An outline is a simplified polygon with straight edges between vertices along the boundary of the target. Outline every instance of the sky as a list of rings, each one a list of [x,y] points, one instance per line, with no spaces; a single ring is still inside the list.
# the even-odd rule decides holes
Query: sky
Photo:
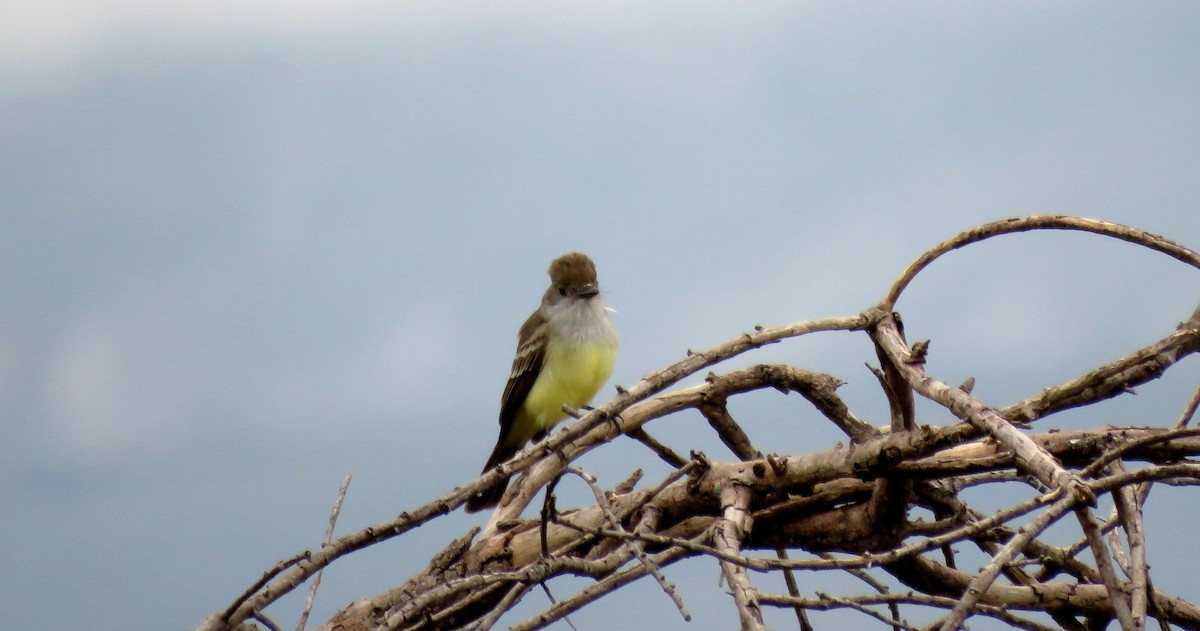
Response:
[[[1200,6],[1193,3],[773,2],[152,2],[129,0],[26,3],[0,0],[0,365],[0,564],[9,569],[0,593],[0,629],[189,629],[226,604],[276,561],[318,544],[340,482],[353,473],[337,532],[351,532],[419,505],[474,478],[495,441],[495,416],[520,324],[538,302],[550,259],[576,249],[594,257],[622,342],[611,388],[754,327],[857,313],[880,300],[895,277],[926,248],[974,225],[1012,215],[1073,214],[1126,223],[1200,249]],[[1088,234],[1040,233],[1001,237],[946,256],[919,277],[899,301],[911,339],[932,339],[929,371],[951,384],[975,375],[977,396],[1000,407],[1162,338],[1196,306],[1198,271],[1145,249]],[[312,619],[407,579],[447,542],[486,518],[457,513],[400,540],[351,556],[327,570]],[[735,615],[708,561],[667,569],[697,619],[685,625],[655,586],[577,616],[590,629],[660,617],[661,628],[730,629]],[[778,360],[846,379],[842,392],[858,416],[885,425],[887,409],[863,363],[874,359],[865,337],[838,332],[773,346],[717,369]],[[1043,423],[1046,429],[1172,424],[1200,379],[1200,366],[1191,358],[1133,396]],[[734,411],[763,451],[804,453],[833,446],[842,437],[797,400],[762,393],[734,403]],[[1195,548],[1171,520],[1196,519],[1195,503],[1167,488],[1149,524],[1155,585],[1195,600],[1200,582],[1172,550]],[[644,449],[619,442],[581,462],[611,486],[639,466],[663,474]],[[728,457],[697,414],[649,426],[679,450]],[[290,596],[267,611],[292,627],[301,602]],[[926,404],[922,422],[944,424],[950,417]],[[587,489],[563,489],[562,502],[586,502]],[[520,606],[530,614],[546,605],[535,592]]]

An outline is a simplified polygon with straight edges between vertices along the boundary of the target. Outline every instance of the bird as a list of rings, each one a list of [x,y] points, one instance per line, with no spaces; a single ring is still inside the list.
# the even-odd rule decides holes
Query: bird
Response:
[[[499,416],[500,433],[494,448],[483,469],[483,474],[514,456],[531,440],[540,441],[567,415],[563,407],[578,409],[588,405],[611,375],[617,355],[618,339],[598,284],[595,264],[586,254],[571,252],[553,260],[548,269],[550,284],[537,308],[520,327],[516,352],[501,400]],[[471,513],[497,506],[507,487],[508,477],[470,497],[465,509]]]

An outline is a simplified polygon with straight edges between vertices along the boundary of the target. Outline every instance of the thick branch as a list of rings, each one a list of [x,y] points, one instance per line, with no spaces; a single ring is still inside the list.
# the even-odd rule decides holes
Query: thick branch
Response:
[[[737,484],[730,484],[725,487],[721,495],[722,510],[723,516],[719,521],[714,535],[714,540],[717,550],[727,555],[739,555],[742,546],[742,542],[752,529],[752,519],[749,513],[751,494],[747,488]],[[724,577],[728,583],[738,610],[741,629],[745,631],[765,630],[757,594],[744,567],[722,560],[720,564]]]

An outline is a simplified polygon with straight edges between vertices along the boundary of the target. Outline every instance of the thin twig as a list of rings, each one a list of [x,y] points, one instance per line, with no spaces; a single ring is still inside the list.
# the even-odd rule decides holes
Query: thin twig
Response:
[[[855,610],[880,621],[893,627],[894,631],[919,631],[919,627],[909,625],[900,620],[897,615],[885,616],[867,606],[850,599],[834,596],[820,592],[816,592],[818,597],[826,601],[833,606],[839,606]],[[896,604],[893,602],[888,604],[895,610]]]
[[[1200,406],[1200,386],[1198,386],[1184,410],[1175,425],[1175,428],[1182,428],[1188,425]]]
[[[1118,529],[1112,529],[1107,534],[1107,540],[1109,549],[1112,555],[1112,559],[1128,580],[1133,576],[1132,564],[1123,547]]]
[[[525,583],[516,583],[510,587],[508,591],[498,604],[486,614],[472,627],[473,631],[489,631],[496,623],[503,614],[508,612],[511,607],[517,603],[532,586]],[[550,596],[548,590],[546,595]]]
[[[953,609],[943,622],[940,631],[954,631],[960,628],[967,615],[974,608],[982,594],[986,592],[1002,569],[1003,565],[1009,563],[1024,546],[1074,506],[1078,500],[1077,496],[1066,493],[1065,489],[1057,489],[1051,493],[1056,499],[1054,503],[1018,532],[1013,538],[1009,540],[969,585],[961,600]]]
[[[219,614],[219,619],[229,621],[235,611],[247,600],[253,596],[265,585],[285,570],[311,557],[311,551],[304,551],[292,557],[280,561],[270,569],[265,572],[261,577],[234,600],[228,608]],[[230,626],[235,626],[230,620]]]
[[[322,547],[329,545],[332,539],[338,517],[352,477],[352,473],[348,472],[339,488],[330,516],[322,543]],[[311,612],[317,590],[320,584],[323,573],[323,568],[314,574],[306,600],[305,606],[299,619],[296,631],[304,631],[309,616]]]
[[[628,569],[614,573],[581,591],[571,598],[563,600],[521,623],[511,627],[509,631],[536,631],[598,599],[624,585],[644,576],[648,571],[648,565],[638,564]],[[658,567],[663,567],[687,555],[686,551],[680,548],[671,548],[650,557],[651,565]]]
[[[653,451],[665,462],[671,466],[677,468],[682,466],[687,463],[687,459],[682,457],[668,446],[654,438],[641,426],[626,433],[628,436],[642,443]]]
[[[858,568],[845,568],[845,571],[865,583],[878,593],[885,594],[889,593],[888,587],[862,569]],[[900,620],[899,606],[897,601],[889,601],[888,604],[892,618],[896,620]],[[820,558],[833,558],[827,553],[819,553]],[[895,631],[899,631],[899,627],[893,624]]]
[[[660,568],[654,564],[645,553],[640,542],[635,540],[630,542],[630,547],[634,555],[639,561],[656,580],[665,593],[670,597],[685,621],[691,621],[691,616],[675,588],[662,573]],[[595,477],[576,467],[568,467],[566,471],[575,474],[587,483],[611,528],[615,530],[622,530],[620,522],[614,513],[603,491],[596,482]]]
[[[1173,440],[1177,438],[1182,438],[1194,436],[1200,436],[1200,427],[1192,428],[1185,427],[1153,434],[1122,443],[1105,452],[1086,467],[1079,472],[1082,477],[1093,477],[1110,463],[1137,449],[1148,446]]]
[[[1075,511],[1093,554],[1097,569],[1108,592],[1110,604],[1117,619],[1124,631],[1137,631],[1138,627],[1134,623],[1131,615],[1129,603],[1113,568],[1111,556],[1090,508],[1083,506],[1076,506]]]
[[[541,582],[541,586],[549,601],[553,604],[557,603],[557,599],[553,595],[548,586],[545,582]],[[571,619],[568,615],[563,615],[562,620],[574,631],[579,631]]]
[[[1132,621],[1137,629],[1145,629],[1148,606],[1149,569],[1146,560],[1146,544],[1141,505],[1137,498],[1138,493],[1135,488],[1124,486],[1115,490],[1113,494],[1114,504],[1125,530],[1129,549],[1128,573],[1131,585],[1130,606]],[[1110,464],[1109,468],[1110,474],[1119,474],[1124,472],[1124,467],[1119,460]],[[1115,546],[1114,552],[1121,547]]]
[[[258,611],[252,618],[266,627],[268,631],[282,631],[280,627],[272,620],[264,614]]]
[[[789,568],[784,568],[783,573],[785,584],[791,596],[799,598],[800,594],[794,571]],[[804,608],[797,605],[794,609],[801,631],[813,631],[813,628]],[[776,550],[777,558],[785,561],[789,559],[787,549],[780,545]]]
[[[779,606],[790,606],[799,605],[816,610],[828,610],[848,606],[852,603],[862,606],[881,604],[897,605],[908,604],[949,609],[958,603],[958,599],[948,597],[908,592],[897,593],[870,594],[838,597],[836,601],[828,596],[819,596],[815,598],[797,598],[765,593],[760,595],[760,600],[764,605]],[[1058,631],[1053,628],[1013,615],[1005,607],[989,605],[977,605],[976,610],[979,614],[995,618],[1017,628],[1033,631]]]

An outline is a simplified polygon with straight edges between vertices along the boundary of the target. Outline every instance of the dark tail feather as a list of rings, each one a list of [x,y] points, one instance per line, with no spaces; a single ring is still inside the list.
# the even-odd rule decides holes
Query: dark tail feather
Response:
[[[507,487],[509,479],[507,477],[469,498],[465,506],[467,512],[472,513],[495,507],[499,502]],[[501,439],[497,444],[481,473],[486,473],[497,465],[506,461],[518,452],[519,448],[506,447]]]
[[[494,508],[498,504],[506,489],[508,482],[508,477],[491,486],[468,499],[466,506],[466,511],[470,513],[478,512],[482,510]]]

